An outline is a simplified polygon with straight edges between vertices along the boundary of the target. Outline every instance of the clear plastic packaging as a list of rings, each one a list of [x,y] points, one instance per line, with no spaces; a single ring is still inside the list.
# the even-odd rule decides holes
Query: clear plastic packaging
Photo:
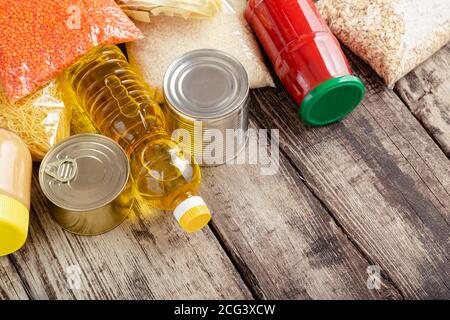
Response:
[[[253,34],[243,15],[246,5],[246,1],[240,0],[233,0],[229,1],[223,0],[220,12],[211,19],[185,19],[178,17],[167,17],[161,16],[153,17],[149,23],[136,23],[145,35],[144,39],[127,44],[127,51],[131,64],[140,72],[147,83],[156,90],[155,100],[160,103],[164,101],[162,89],[164,75],[168,67],[173,61],[187,52],[199,49],[214,49],[223,51],[231,55],[240,61],[246,70],[251,88],[256,88],[274,85],[272,78],[264,62]]]
[[[373,1],[365,0],[358,1],[350,0],[320,0],[317,4],[322,14],[325,18],[331,29],[340,40],[355,53],[372,66],[375,71],[383,78],[391,89],[397,81],[429,57],[447,43],[450,39],[450,4],[448,0],[377,0]]]
[[[142,35],[133,23],[122,11],[113,0],[34,0],[28,1],[0,0],[0,84],[8,99],[13,102],[33,93],[38,89],[56,76],[95,46],[101,44],[112,44],[135,40]]]
[[[15,134],[7,130],[0,128],[0,231],[0,257],[15,252],[24,245],[28,234],[32,170],[32,161],[30,153],[24,142]]]
[[[78,103],[89,115],[101,133],[117,141],[128,155],[130,162],[130,172],[138,198],[142,197],[156,208],[164,210],[174,210],[175,217],[186,232],[197,231],[207,224],[211,217],[209,210],[199,196],[201,175],[199,166],[189,153],[185,152],[182,147],[170,137],[166,130],[165,118],[158,104],[153,101],[146,85],[130,66],[123,54],[117,46],[100,46],[93,50],[68,69],[65,73],[67,82],[71,87]]]
[[[179,16],[185,18],[208,18],[214,16],[221,6],[221,0],[116,0],[116,1],[128,16],[138,21],[145,22],[150,22],[150,19],[154,16],[162,15],[173,16]]]
[[[69,127],[70,135],[73,135],[87,133],[93,133],[100,134],[100,132],[92,120],[87,112],[78,102],[77,97],[70,83],[67,80],[64,72],[57,80],[62,90],[63,94],[62,99],[66,107],[71,109],[71,114]]]
[[[16,133],[27,145],[32,155],[33,159],[38,161],[43,159],[49,148],[70,135],[70,130],[71,108],[63,103],[62,96],[62,92],[59,87],[59,82],[54,80],[33,94],[13,104],[9,102],[4,94],[0,94],[0,128],[6,128]]]

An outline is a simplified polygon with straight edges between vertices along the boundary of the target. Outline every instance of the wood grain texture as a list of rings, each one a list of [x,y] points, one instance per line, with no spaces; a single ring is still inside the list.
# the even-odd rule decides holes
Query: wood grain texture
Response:
[[[47,209],[47,203],[38,185],[37,170],[34,170],[31,222],[29,239],[25,247],[13,255],[19,272],[29,290],[31,297],[35,299],[173,299],[181,298],[186,299],[204,298],[213,299],[248,299],[252,297],[243,281],[208,227],[201,232],[190,236],[179,230],[177,223],[170,213],[165,214],[140,205],[138,215],[134,214],[116,229],[104,235],[93,237],[76,236],[62,230],[52,219]],[[72,274],[68,268],[75,265],[81,268],[81,289],[70,290],[68,279]]]
[[[21,300],[28,299],[28,296],[19,276],[12,263],[8,256],[3,256],[5,257],[0,257],[0,300],[16,300],[20,299]]]
[[[450,175],[448,159],[393,91],[387,89],[366,65],[352,56],[352,62],[357,74],[361,76],[367,87],[366,99],[346,120],[327,127],[307,128],[296,117],[296,106],[284,91],[260,90],[256,93],[257,108],[252,110],[252,114],[263,127],[280,129],[282,151],[289,157],[309,188],[325,205],[347,235],[371,261],[379,265],[405,298],[450,298],[449,237],[450,195]]]
[[[297,117],[295,105],[278,83],[279,89],[259,89],[253,95],[251,122],[254,128],[276,128],[280,130],[280,168],[276,175],[263,176],[258,165],[231,165],[203,169],[203,195],[214,213],[212,225],[194,236],[182,233],[172,217],[139,204],[137,212],[115,230],[102,236],[88,238],[75,236],[62,230],[50,217],[44,197],[38,186],[36,170],[34,176],[30,237],[25,247],[9,258],[0,258],[0,299],[122,299],[175,299],[208,298],[249,299],[253,297],[272,299],[305,299],[334,298],[349,299],[450,298],[449,238],[450,200],[450,162],[405,105],[393,91],[388,90],[366,65],[352,56],[352,62],[357,74],[363,78],[368,90],[366,98],[360,107],[343,122],[320,128],[306,128]],[[368,275],[365,268],[375,264],[381,266],[383,278],[381,290],[369,290],[366,285]],[[81,289],[69,289],[67,267],[79,265],[81,272]],[[433,88],[426,93],[431,99],[444,100],[441,89],[436,93]],[[409,90],[402,98],[420,96],[420,90],[414,89]],[[420,79],[426,79],[425,72],[415,85],[423,86]],[[442,80],[446,74],[432,72]]]
[[[442,148],[448,157],[450,157],[450,44],[449,44],[402,79],[396,85],[395,90],[417,118]]]
[[[214,212],[213,227],[227,249],[255,295],[263,299],[364,299],[401,298],[396,289],[386,282],[380,290],[368,290],[366,283],[368,276],[366,269],[371,264],[353,245],[321,204],[311,193],[304,184],[301,178],[286,158],[281,155],[279,171],[273,175],[261,175],[261,165],[241,165],[237,164],[203,169],[204,177],[203,193]],[[267,156],[261,156],[258,161],[265,167],[269,164]]]

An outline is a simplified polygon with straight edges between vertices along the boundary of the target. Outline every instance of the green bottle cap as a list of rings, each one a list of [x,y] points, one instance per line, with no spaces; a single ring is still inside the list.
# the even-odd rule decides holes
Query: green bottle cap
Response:
[[[304,99],[300,106],[299,115],[303,122],[311,126],[317,126],[326,125],[340,120],[350,113],[360,103],[364,96],[365,90],[364,86],[360,79],[354,76],[349,75],[331,79],[322,83],[312,90]]]

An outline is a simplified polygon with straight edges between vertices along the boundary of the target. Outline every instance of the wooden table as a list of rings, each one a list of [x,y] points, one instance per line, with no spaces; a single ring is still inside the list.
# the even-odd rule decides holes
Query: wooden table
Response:
[[[111,298],[164,299],[318,299],[322,298],[367,299],[450,299],[449,235],[450,205],[450,44],[399,82],[393,91],[388,90],[368,66],[349,53],[355,73],[362,78],[368,90],[363,103],[345,120],[330,126],[318,128],[306,128],[296,116],[296,106],[278,82],[278,89],[254,90],[250,121],[253,128],[274,128],[280,130],[280,169],[276,175],[262,176],[257,165],[235,165],[204,169],[203,195],[214,212],[213,222],[201,232],[191,235],[182,233],[170,214],[153,210],[142,204],[128,220],[111,232],[97,237],[78,237],[64,231],[50,218],[45,199],[38,185],[37,164],[34,173],[30,234],[26,246],[15,254],[0,258],[0,299],[107,299]],[[367,286],[369,265],[381,268],[381,288],[372,290]],[[71,284],[73,273],[79,271],[80,289]]]

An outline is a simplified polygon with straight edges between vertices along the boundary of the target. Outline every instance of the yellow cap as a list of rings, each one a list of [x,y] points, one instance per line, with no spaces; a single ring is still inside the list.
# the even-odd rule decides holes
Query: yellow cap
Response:
[[[208,224],[211,218],[211,214],[208,208],[201,197],[195,196],[187,199],[180,203],[174,211],[175,216],[183,230],[190,233],[198,231]]]
[[[22,203],[11,197],[4,195],[0,195],[0,256],[7,255],[16,251],[22,247],[27,239],[29,220],[29,211]]]

